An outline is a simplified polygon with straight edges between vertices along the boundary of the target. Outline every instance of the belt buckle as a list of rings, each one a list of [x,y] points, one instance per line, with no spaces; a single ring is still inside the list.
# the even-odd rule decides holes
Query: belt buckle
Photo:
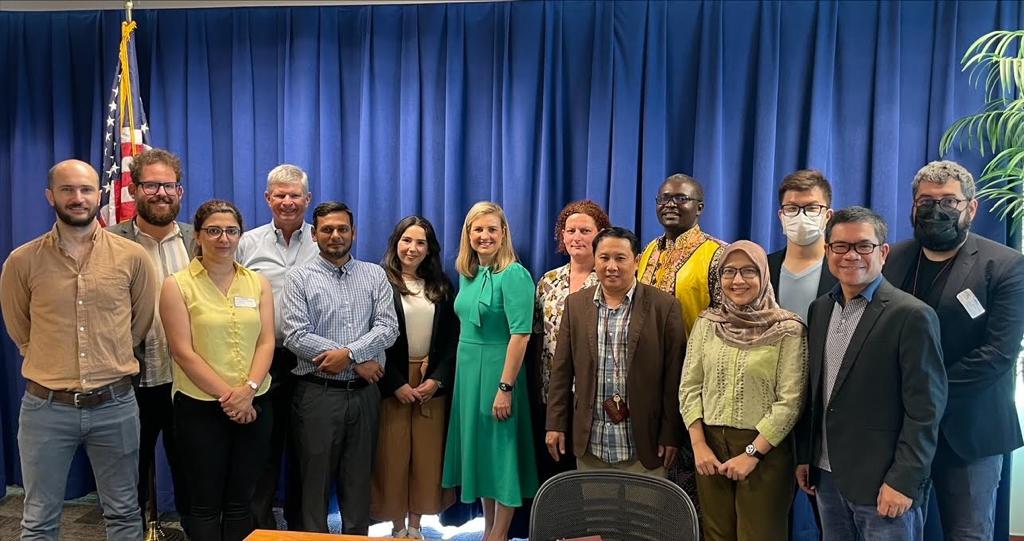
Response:
[[[92,393],[75,392],[73,396],[73,404],[75,407],[80,409],[84,407],[80,402],[80,397],[89,395]]]

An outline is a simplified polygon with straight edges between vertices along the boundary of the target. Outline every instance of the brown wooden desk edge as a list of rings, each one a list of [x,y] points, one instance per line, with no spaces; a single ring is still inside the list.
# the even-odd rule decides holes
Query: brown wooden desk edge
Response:
[[[343,535],[327,534],[304,532],[297,532],[266,530],[256,530],[247,537],[245,541],[384,541],[389,538],[371,537],[352,535]]]

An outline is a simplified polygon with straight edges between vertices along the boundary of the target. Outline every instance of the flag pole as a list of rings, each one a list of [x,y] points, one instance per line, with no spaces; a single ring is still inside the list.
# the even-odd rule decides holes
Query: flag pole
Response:
[[[125,0],[125,13],[126,21],[130,23],[133,19],[132,16],[133,4],[133,0]]]

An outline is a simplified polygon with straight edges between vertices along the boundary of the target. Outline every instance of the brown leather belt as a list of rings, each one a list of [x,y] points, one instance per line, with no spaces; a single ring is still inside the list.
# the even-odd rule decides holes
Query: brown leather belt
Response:
[[[98,389],[87,392],[66,391],[52,390],[30,380],[26,381],[26,391],[34,396],[46,400],[50,399],[54,402],[73,406],[77,408],[88,408],[98,406],[111,400],[132,388],[131,379],[127,376],[117,381]]]

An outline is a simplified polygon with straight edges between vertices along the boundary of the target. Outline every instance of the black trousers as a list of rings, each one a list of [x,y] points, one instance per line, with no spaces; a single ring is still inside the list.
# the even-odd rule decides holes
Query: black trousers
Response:
[[[183,475],[175,441],[175,437],[171,391],[172,383],[151,387],[139,387],[135,389],[140,419],[139,486],[139,503],[142,508],[143,521],[148,521],[146,510],[149,494],[149,481],[150,469],[155,461],[156,443],[159,435],[163,433],[163,445],[170,469],[176,510],[180,514],[183,527],[188,528],[187,520],[189,511],[188,487]]]
[[[290,529],[296,529],[299,523],[301,487],[290,430],[291,426],[291,408],[296,378],[291,373],[297,362],[294,353],[285,348],[276,348],[270,369],[271,387],[264,396],[268,399],[263,406],[272,410],[273,419],[268,460],[258,479],[251,506],[255,527],[259,529],[276,530],[277,526],[273,513],[282,467],[282,458],[284,458],[285,480],[284,517]]]
[[[255,421],[244,425],[233,422],[224,414],[218,401],[200,401],[178,393],[174,397],[174,417],[179,451],[184,458],[183,468],[191,496],[190,537],[193,541],[241,541],[254,530],[250,505],[256,482],[256,472],[261,470],[267,459],[273,415],[263,407],[265,400],[259,396],[254,402],[258,413]]]
[[[334,483],[342,517],[342,529],[344,534],[367,535],[370,521],[370,493],[373,462],[377,437],[380,402],[380,392],[376,384],[350,391],[299,379],[296,384],[292,410],[294,434],[302,488],[301,530],[328,533],[327,514],[331,487]]]

